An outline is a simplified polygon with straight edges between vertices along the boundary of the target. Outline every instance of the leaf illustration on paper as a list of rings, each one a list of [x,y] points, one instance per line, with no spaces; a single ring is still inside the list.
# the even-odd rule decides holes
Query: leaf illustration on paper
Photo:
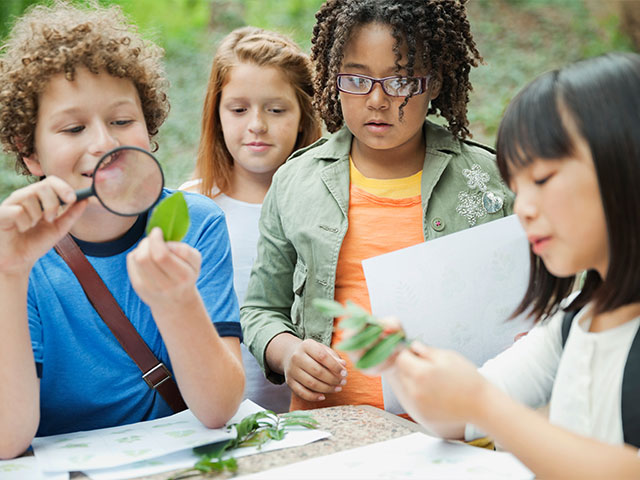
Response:
[[[0,472],[14,472],[26,469],[28,469],[29,468],[24,465],[14,463],[10,463],[8,464],[0,465]]]
[[[70,448],[68,449],[77,448],[89,448],[89,444],[87,443],[72,443],[65,445],[61,446],[61,448]]]
[[[85,455],[79,455],[70,457],[69,460],[74,463],[83,463],[87,461],[95,456],[94,454],[87,454]]]
[[[155,429],[158,428],[165,428],[188,423],[189,422],[183,421],[176,421],[174,422],[157,425],[150,427]]]
[[[157,204],[152,213],[147,225],[146,231],[147,235],[155,226],[162,229],[164,241],[181,241],[184,237],[189,229],[190,221],[189,213],[186,201],[182,192],[179,191],[174,193]]]
[[[195,433],[195,430],[182,430],[184,431],[179,431],[165,432],[166,435],[176,438],[183,438],[191,435]]]
[[[131,436],[119,438],[120,439],[116,439],[116,442],[121,443],[131,443],[136,442],[141,440],[141,436],[137,435],[131,435]]]
[[[134,457],[138,457],[143,455],[151,451],[151,449],[142,449],[138,450],[125,450],[122,452],[129,456]]]

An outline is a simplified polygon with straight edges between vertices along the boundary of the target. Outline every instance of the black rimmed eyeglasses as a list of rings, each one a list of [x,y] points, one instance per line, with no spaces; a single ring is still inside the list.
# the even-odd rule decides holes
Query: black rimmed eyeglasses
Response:
[[[370,93],[376,83],[380,84],[385,94],[396,97],[403,97],[421,94],[426,92],[429,76],[419,77],[413,77],[393,76],[381,78],[377,78],[356,74],[349,74],[341,73],[337,75],[337,87],[339,91],[346,93],[357,95],[366,95]]]

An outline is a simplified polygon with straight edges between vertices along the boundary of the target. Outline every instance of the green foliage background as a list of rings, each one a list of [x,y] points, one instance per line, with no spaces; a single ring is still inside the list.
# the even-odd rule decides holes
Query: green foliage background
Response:
[[[615,2],[591,0],[472,0],[468,6],[469,17],[477,44],[486,62],[471,73],[474,87],[469,107],[469,117],[474,139],[492,145],[502,112],[515,93],[538,74],[571,61],[613,50],[631,50],[631,43],[619,30],[620,21]],[[316,13],[322,0],[97,0],[103,4],[117,3],[138,26],[145,37],[162,45],[166,51],[166,68],[171,83],[170,96],[172,108],[169,118],[158,134],[159,151],[157,155],[164,168],[168,186],[175,187],[188,178],[193,167],[200,131],[200,117],[211,60],[217,43],[230,29],[247,24],[278,30],[290,35],[308,52]],[[12,19],[31,4],[48,2],[41,0],[0,0],[0,36],[4,38],[10,27]],[[0,201],[13,190],[28,180],[15,174],[11,157],[0,154]]]

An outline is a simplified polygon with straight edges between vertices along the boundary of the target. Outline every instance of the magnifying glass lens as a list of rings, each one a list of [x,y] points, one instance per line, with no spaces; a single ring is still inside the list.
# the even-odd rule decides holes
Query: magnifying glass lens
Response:
[[[130,147],[119,147],[103,157],[95,169],[93,177],[93,190],[100,201],[108,210],[121,215],[137,215],[151,208],[160,197],[164,183],[164,179],[160,165],[150,153],[141,149]]]

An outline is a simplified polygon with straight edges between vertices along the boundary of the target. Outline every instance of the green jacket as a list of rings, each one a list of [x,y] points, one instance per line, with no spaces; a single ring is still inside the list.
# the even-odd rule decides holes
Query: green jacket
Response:
[[[241,321],[245,343],[264,369],[268,379],[281,384],[285,379],[268,368],[264,361],[267,344],[278,334],[288,332],[302,339],[310,338],[329,346],[332,337],[333,319],[316,312],[310,305],[314,298],[333,299],[337,264],[341,245],[348,228],[348,217],[350,178],[348,158],[352,140],[352,132],[344,128],[329,138],[323,138],[312,145],[293,154],[276,173],[262,208],[257,257],[251,274],[246,298],[241,310]],[[474,142],[457,140],[446,129],[425,121],[427,145],[421,185],[424,239],[429,240],[512,214],[513,196],[500,179],[492,150]]]

